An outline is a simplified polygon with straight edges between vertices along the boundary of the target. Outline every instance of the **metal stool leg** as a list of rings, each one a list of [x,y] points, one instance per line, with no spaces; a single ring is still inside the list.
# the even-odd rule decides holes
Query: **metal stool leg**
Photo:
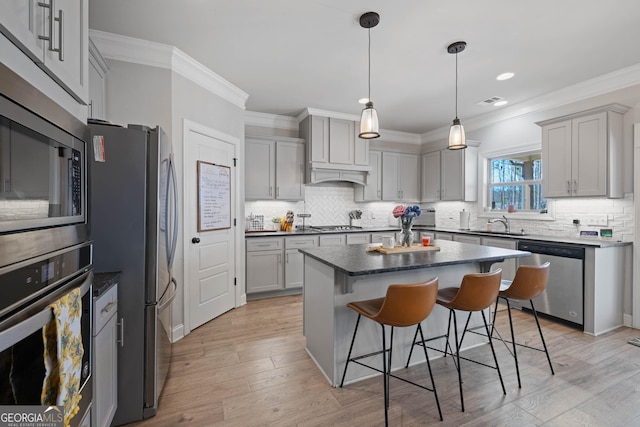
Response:
[[[541,339],[548,361],[551,371],[552,375],[555,375],[551,360],[548,351],[538,319],[537,313],[534,307],[533,302],[532,300],[529,300],[531,304],[532,310],[533,311],[536,322]]]
[[[382,353],[383,357],[383,377],[384,399],[385,422],[385,426],[388,426],[388,383],[389,381],[387,369],[386,346],[385,330],[384,325],[381,324],[382,332],[382,337],[383,349]]]
[[[507,308],[511,335],[513,351],[513,354],[515,362],[517,376],[518,384],[519,388],[521,388],[521,379],[519,369],[519,364],[517,354],[515,337],[512,320],[512,315],[510,307],[510,303],[508,299],[505,299],[507,304]]]
[[[498,296],[496,299],[495,308],[494,306],[492,325],[491,332],[491,336],[492,336],[495,329],[495,325],[497,313],[498,305],[500,297]]]
[[[348,364],[349,364],[351,357],[352,350],[354,345],[356,334],[358,329],[359,323],[361,316],[359,313],[358,316],[351,343],[345,367],[340,385],[340,387],[342,387],[346,376]]]
[[[410,360],[412,355],[413,349],[416,344],[416,340],[418,335],[418,331],[420,330],[420,325],[419,323],[415,333],[410,350],[410,351],[405,368],[408,368],[409,366]],[[424,338],[422,338],[422,345],[425,346]]]
[[[461,409],[464,413],[464,406],[463,393],[461,372],[460,357],[459,350],[460,350],[459,346],[457,328],[457,319],[453,309],[450,309],[450,318],[452,312],[453,314],[454,331],[454,335],[456,346],[456,362],[457,360],[456,366],[458,375],[459,385],[459,390],[461,402]],[[448,345],[448,338],[447,343]]]
[[[482,316],[485,327],[485,329],[489,339],[489,342],[493,356],[495,364],[496,364],[496,369],[498,373],[504,395],[506,395],[506,391],[501,373],[499,367],[498,362],[495,351],[493,345],[491,337],[489,334],[489,330],[484,311],[481,311]]]
[[[436,388],[428,355],[426,345],[423,346],[424,350],[425,356],[429,371],[431,381],[437,407],[439,414],[440,420],[443,421],[443,418],[436,389]],[[418,324],[416,335],[419,330],[420,334],[420,337],[423,343],[425,342],[421,326],[422,325]]]

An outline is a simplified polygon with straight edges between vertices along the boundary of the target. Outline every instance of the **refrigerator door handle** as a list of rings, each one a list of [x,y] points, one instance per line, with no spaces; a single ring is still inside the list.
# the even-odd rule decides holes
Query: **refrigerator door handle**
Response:
[[[175,257],[179,225],[179,209],[178,186],[177,179],[174,165],[173,152],[170,157],[171,176],[172,180],[174,193],[174,210],[173,237],[172,241],[171,250],[171,260],[169,264],[169,271],[171,271],[173,261]]]
[[[168,300],[164,302],[158,306],[158,311],[162,311],[163,310],[169,305],[170,305],[175,298],[177,293],[177,284],[176,279],[172,277],[169,285],[173,284],[173,288],[172,293]],[[167,286],[167,288],[164,292],[166,293],[170,286]],[[164,297],[164,294],[163,295],[160,300]]]

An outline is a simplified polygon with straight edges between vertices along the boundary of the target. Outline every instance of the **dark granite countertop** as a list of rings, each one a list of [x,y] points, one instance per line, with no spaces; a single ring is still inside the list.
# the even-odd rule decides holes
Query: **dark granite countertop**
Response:
[[[609,239],[602,239],[587,237],[553,236],[538,235],[524,234],[526,235],[510,234],[506,234],[498,232],[487,233],[479,230],[472,230],[450,229],[439,227],[414,226],[412,230],[418,231],[443,232],[457,234],[473,235],[481,237],[492,237],[516,240],[546,242],[552,242],[563,243],[585,247],[605,248],[610,247],[631,245],[634,242],[626,241],[620,241]],[[376,228],[364,228],[360,230],[351,230],[319,231],[311,230],[286,232],[278,231],[267,231],[245,232],[245,238],[264,237],[281,237],[307,235],[336,234],[374,232],[398,232],[401,228],[389,227],[378,227]]]
[[[514,258],[528,256],[530,252],[512,250],[443,240],[435,240],[434,244],[440,247],[441,251],[431,251],[389,254],[384,254],[377,252],[366,252],[367,244],[299,249],[300,252],[350,276],[359,276],[398,271],[480,262],[498,262],[508,258]]]
[[[118,283],[120,276],[121,272],[105,272],[101,273],[94,273],[93,290],[93,297],[95,298],[99,297],[109,290],[112,286]]]

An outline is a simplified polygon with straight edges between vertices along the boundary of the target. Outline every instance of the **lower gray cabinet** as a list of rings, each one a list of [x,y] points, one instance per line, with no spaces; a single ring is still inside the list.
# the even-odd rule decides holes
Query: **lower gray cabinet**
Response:
[[[304,255],[297,249],[318,246],[318,237],[313,235],[308,236],[276,237],[252,238],[247,240],[246,247],[246,294],[299,288],[303,286],[304,275],[303,277]]]
[[[284,256],[284,238],[257,238],[247,240],[246,247],[246,292],[249,293],[279,290],[283,289],[284,283],[283,258]]]
[[[110,427],[117,408],[117,360],[118,346],[117,339],[118,335],[117,314],[118,301],[117,296],[118,284],[115,284],[105,293],[94,300],[94,309],[93,368],[92,372],[93,378],[93,406],[91,410],[91,426],[96,427]]]

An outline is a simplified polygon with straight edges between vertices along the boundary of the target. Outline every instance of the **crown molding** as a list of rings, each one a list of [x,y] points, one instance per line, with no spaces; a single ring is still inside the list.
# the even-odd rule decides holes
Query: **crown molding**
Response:
[[[89,38],[89,60],[94,66],[97,71],[98,71],[102,78],[105,76],[109,69],[109,67],[104,58],[100,52],[91,38]]]
[[[299,125],[299,121],[294,117],[271,114],[251,111],[245,111],[244,118],[245,116],[245,125],[250,125],[271,128],[298,131]]]
[[[502,109],[498,112],[486,113],[462,122],[466,132],[482,128],[495,123],[527,114],[554,108],[581,101],[611,92],[640,84],[640,64],[636,64],[566,87],[558,90]],[[421,135],[421,143],[429,143],[448,137],[449,126],[430,131]]]
[[[90,30],[89,35],[104,58],[160,68],[168,69],[181,75],[244,110],[249,95],[226,80],[176,47],[126,36],[94,30]]]
[[[300,122],[305,118],[310,115],[315,115],[327,117],[347,120],[354,121],[360,121],[360,116],[351,114],[336,112],[325,110],[313,108],[306,108],[297,117],[297,121]]]

